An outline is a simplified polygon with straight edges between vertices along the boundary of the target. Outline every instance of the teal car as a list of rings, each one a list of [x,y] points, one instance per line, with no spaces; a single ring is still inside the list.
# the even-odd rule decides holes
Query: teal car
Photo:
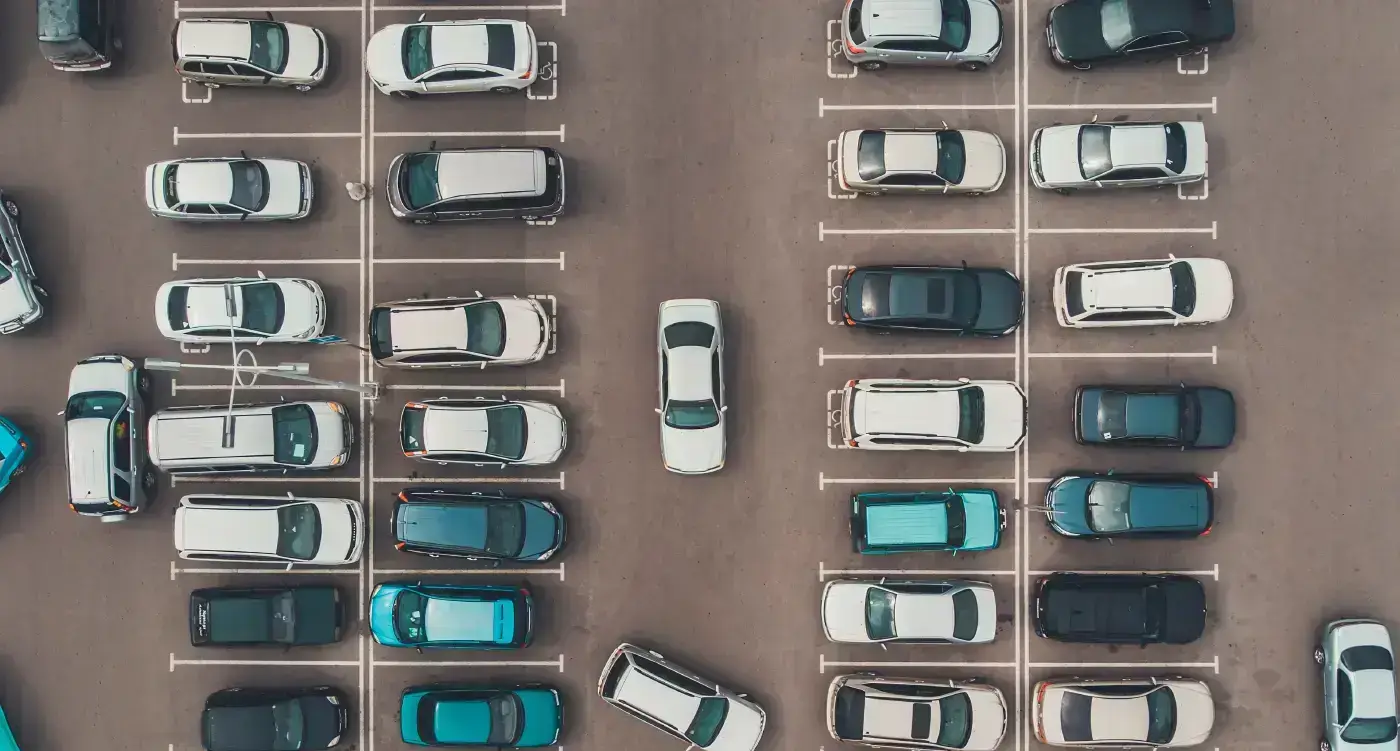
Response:
[[[2,709],[0,711],[0,751],[19,751],[19,748],[7,721]]]
[[[532,636],[533,602],[529,591],[523,587],[504,585],[472,585],[390,582],[377,586],[371,596],[370,613],[370,630],[376,642],[390,647],[473,649],[518,649],[528,645]]]
[[[0,493],[8,488],[13,479],[24,471],[29,452],[29,441],[16,424],[7,418],[0,417]]]
[[[411,687],[402,694],[400,712],[401,739],[406,743],[420,746],[518,748],[535,748],[557,745],[562,726],[562,705],[560,693],[551,687],[527,686],[506,688],[440,685]]]
[[[945,492],[876,492],[853,495],[850,528],[856,553],[871,555],[929,551],[978,551],[994,549],[999,545],[1001,532],[1006,527],[1006,516],[995,491],[987,489],[949,490]]]

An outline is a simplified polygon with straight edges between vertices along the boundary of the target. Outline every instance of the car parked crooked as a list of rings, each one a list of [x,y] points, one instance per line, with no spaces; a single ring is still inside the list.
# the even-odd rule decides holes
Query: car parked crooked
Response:
[[[497,365],[521,365],[540,361],[549,350],[554,334],[551,317],[537,299],[518,296],[475,296],[403,300],[375,305],[370,311],[368,329],[370,352],[377,364],[388,367],[423,368],[474,367],[481,368]]]
[[[387,582],[377,586],[371,596],[369,625],[373,638],[380,644],[392,647],[500,650],[522,648],[529,645],[533,632],[533,598],[524,587],[501,585],[428,584],[405,582]]]
[[[276,689],[235,687],[217,691],[207,697],[200,724],[201,744],[206,751],[263,751],[282,749],[301,751],[322,751],[339,745],[349,726],[349,709],[346,695],[337,689],[327,686],[306,688],[284,688]]]
[[[995,595],[991,586],[983,582],[955,580],[893,581],[852,579],[830,581],[823,590],[821,610],[823,627],[828,640],[839,643],[987,643],[994,639],[997,625]]]
[[[1003,46],[1003,25],[1000,11],[994,0],[847,0],[841,19],[842,52],[849,61],[863,70],[878,71],[890,65],[951,66],[968,71],[983,70],[995,61]]]
[[[1229,267],[1219,259],[1197,258],[1178,259],[1173,256],[1165,259],[1084,263],[1060,267],[1055,272],[1052,296],[1057,319],[1061,326],[1071,328],[1093,328],[1166,325],[1197,325],[1224,321],[1233,308],[1233,279]]]
[[[267,86],[309,91],[324,81],[328,65],[327,37],[320,30],[304,25],[273,20],[269,15],[268,19],[222,18],[188,18],[179,20],[172,35],[172,50],[176,68],[183,80],[213,88],[224,86]]]
[[[198,279],[167,282],[158,289],[155,301],[155,315],[158,328],[164,337],[176,341],[194,343],[232,342],[237,343],[264,343],[301,342],[321,336],[327,316],[325,294],[315,281],[297,278],[268,278],[261,275],[252,278]]]
[[[979,551],[997,548],[1007,521],[995,491],[988,489],[949,490],[942,492],[870,492],[853,495],[850,528],[855,551],[860,554],[887,554],[926,551]]]
[[[478,465],[547,465],[559,460],[567,445],[567,425],[559,409],[550,403],[528,400],[490,399],[479,397],[464,399],[441,398],[406,403],[401,416],[401,448],[405,456],[442,464],[459,463]]]
[[[396,550],[434,557],[450,557],[498,562],[542,562],[548,560],[562,547],[565,537],[565,519],[552,502],[526,497],[512,497],[499,492],[463,491],[438,487],[405,488],[397,494],[391,518]]]
[[[1005,735],[1008,713],[1004,699],[999,689],[981,682],[887,677],[869,673],[836,676],[828,690],[826,708],[828,730],[834,739],[876,748],[935,749],[942,751],[996,751]]]
[[[557,150],[545,147],[478,147],[399,154],[391,163],[388,171],[386,197],[394,217],[422,225],[451,221],[465,221],[487,219],[519,219],[531,222],[551,219],[562,214],[566,196],[564,161]]]
[[[715,472],[723,468],[726,455],[726,411],[724,365],[724,336],[719,304],[711,299],[677,299],[663,302],[659,308],[657,339],[659,366],[658,407],[663,465],[671,472],[691,475]]]
[[[1096,63],[1125,59],[1155,59],[1203,54],[1209,45],[1229,40],[1235,32],[1234,0],[1071,0],[1051,8],[1047,18],[1046,35],[1050,52],[1057,62],[1086,70]]]
[[[1160,187],[1198,182],[1206,178],[1208,165],[1207,144],[1203,123],[1195,121],[1173,122],[1123,122],[1049,126],[1036,131],[1030,142],[1030,175],[1035,186],[1062,194],[1088,189]]]
[[[379,30],[370,38],[365,56],[365,68],[372,82],[382,93],[410,97],[426,94],[473,92],[515,93],[531,86],[539,76],[535,33],[525,21],[497,19],[421,21],[415,23],[389,25]]]
[[[297,220],[309,215],[314,191],[309,165],[297,160],[241,157],[189,158],[158,162],[148,166],[145,173],[145,196],[148,209],[157,217],[202,222]]]
[[[922,266],[874,266],[854,267],[848,271],[838,293],[844,325],[885,333],[907,331],[985,337],[1005,336],[1015,330],[1021,322],[1022,290],[1020,281],[1011,273],[999,268],[969,267],[965,265],[958,267]]]
[[[497,749],[537,748],[557,745],[562,728],[562,698],[558,690],[538,685],[496,687],[492,686],[440,684],[407,688],[401,695],[399,717],[401,741],[412,745],[434,747],[491,747]]]
[[[990,132],[944,129],[902,129],[856,130],[843,132],[838,138],[836,174],[842,189],[868,195],[895,194],[954,194],[977,195],[997,191],[1006,174],[1006,151],[1001,139]]]
[[[1324,627],[1321,642],[1313,654],[1322,670],[1324,736],[1319,744],[1320,751],[1394,751],[1400,744],[1397,740],[1397,710],[1394,649],[1387,627],[1378,621],[1364,618],[1347,618],[1330,622]]]
[[[1032,729],[1040,742],[1051,746],[1093,748],[1180,748],[1200,745],[1209,738],[1215,719],[1214,702],[1208,685],[1195,679],[1151,677],[1110,680],[1056,679],[1042,681],[1033,686]]]
[[[1053,530],[1064,536],[1097,539],[1126,538],[1192,538],[1208,535],[1213,524],[1213,488],[1206,478],[1182,474],[1115,474],[1073,473],[1060,476],[1050,483],[1046,495],[1046,515]]]

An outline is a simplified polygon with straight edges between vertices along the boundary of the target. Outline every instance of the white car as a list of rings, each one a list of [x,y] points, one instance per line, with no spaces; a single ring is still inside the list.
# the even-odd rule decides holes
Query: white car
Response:
[[[172,36],[172,46],[177,69],[183,80],[215,88],[222,86],[264,86],[289,87],[305,92],[322,83],[328,68],[327,40],[323,32],[308,26],[271,20],[230,18],[187,18],[179,21]]]
[[[834,739],[867,746],[909,749],[945,749],[949,751],[996,751],[1005,734],[1008,714],[1003,696],[997,688],[981,682],[886,677],[867,673],[836,676],[830,685],[827,697],[828,730]]]
[[[1207,146],[1203,123],[1191,121],[1162,123],[1097,123],[1051,126],[1035,131],[1030,144],[1030,175],[1036,187],[1066,193],[1079,189],[1145,187],[1155,187],[1201,181],[1207,174]]]
[[[964,378],[955,381],[898,379],[865,379],[848,381],[842,392],[840,425],[844,442],[850,448],[881,450],[1013,451],[1020,445],[1026,435],[1026,400],[1024,392],[1014,382],[986,380],[975,381]]]
[[[1062,679],[1042,681],[1033,688],[1032,727],[1038,740],[1046,745],[1066,747],[1119,747],[1164,748],[1196,746],[1208,740],[1214,721],[1214,704],[1209,687],[1204,682],[1179,678],[1129,678],[1117,680]]]
[[[541,360],[550,348],[554,334],[551,318],[540,300],[516,296],[482,296],[478,292],[475,296],[408,300],[377,304],[370,310],[368,331],[371,354],[377,364],[388,367],[425,368],[476,367],[529,364]]]
[[[457,399],[443,398],[405,404],[401,419],[401,448],[406,457],[446,463],[463,463],[479,465],[544,465],[558,461],[567,445],[566,421],[556,406],[540,401],[477,398]]]
[[[158,327],[165,338],[182,342],[301,342],[320,336],[326,322],[326,305],[323,291],[315,281],[297,278],[259,278],[199,279],[167,282],[158,289],[155,302],[155,314]]]
[[[179,556],[185,559],[327,565],[352,564],[360,560],[365,541],[363,508],[357,500],[330,498],[297,498],[288,496],[191,495],[182,498],[175,512],[174,540]]]
[[[876,643],[899,642],[934,643],[985,643],[994,640],[997,624],[995,596],[991,586],[982,582],[955,580],[934,580],[889,582],[882,580],[835,580],[828,583],[823,592],[821,609],[823,629],[828,639],[838,643]]]
[[[524,21],[493,19],[421,22],[386,26],[370,37],[366,54],[366,69],[374,85],[383,93],[411,97],[424,94],[474,92],[514,93],[533,85],[538,75],[535,33]]]
[[[994,134],[977,131],[942,129],[884,129],[845,131],[839,138],[837,148],[837,174],[841,187],[846,190],[875,195],[886,193],[957,193],[975,195],[996,191],[1003,182],[1006,170],[1006,153],[1002,141]]]
[[[1227,319],[1233,304],[1233,285],[1231,271],[1222,260],[1203,258],[1172,258],[1165,259],[1101,262],[1069,265],[1057,269],[1054,277],[1053,301],[1057,319],[1062,327],[1085,328],[1196,324],[1216,323]]]
[[[303,162],[287,159],[234,157],[230,158],[194,158],[163,161],[148,165],[145,174],[145,197],[148,208],[155,216],[180,220],[208,222],[298,220],[309,214],[314,191],[309,166]]]
[[[713,300],[695,299],[667,300],[660,305],[658,331],[659,377],[659,413],[663,462],[668,470],[681,474],[703,474],[717,471],[724,466],[726,450],[725,400],[723,367],[723,332],[719,304]]]

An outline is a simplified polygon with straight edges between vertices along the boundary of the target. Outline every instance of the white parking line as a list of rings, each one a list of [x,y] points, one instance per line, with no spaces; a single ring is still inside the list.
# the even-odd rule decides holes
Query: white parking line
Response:
[[[551,83],[550,93],[546,95],[535,95],[534,90],[535,83],[526,89],[527,100],[538,101],[550,101],[556,99],[558,94],[558,82],[559,64],[557,43],[550,41],[545,42],[537,42],[538,47],[547,48],[551,51],[547,61],[541,63],[539,73],[535,84],[544,81]]]
[[[372,574],[378,576],[444,576],[507,575],[520,576],[543,575],[557,575],[562,583],[565,579],[565,567],[562,561],[558,567],[551,567],[511,569],[499,568],[441,569],[373,569]]]
[[[359,12],[363,9],[361,5],[288,6],[225,6],[221,7],[205,6],[182,6],[179,0],[174,1],[174,14],[177,19],[183,14],[216,15],[230,13],[330,12]]]
[[[828,577],[837,576],[941,576],[956,577],[979,576],[991,577],[996,576],[1015,576],[1018,572],[1014,570],[951,570],[901,569],[826,569],[823,561],[819,565],[819,582],[824,582]]]
[[[832,19],[827,21],[826,34],[827,53],[826,58],[826,68],[828,77],[832,79],[848,79],[855,78],[859,72],[859,68],[851,65],[849,73],[836,73],[832,66],[832,61],[842,57],[840,33],[833,33],[834,29],[838,28],[840,19]]]
[[[376,132],[372,135],[376,138],[419,138],[428,139],[445,138],[508,137],[537,138],[541,137],[558,138],[562,144],[565,140],[565,125],[561,124],[558,130],[552,131],[447,131],[425,132]]]
[[[827,105],[823,98],[819,98],[819,117],[824,117],[827,111],[1010,111],[1017,107],[1013,104],[917,104],[895,105]]]
[[[288,575],[359,575],[359,566],[335,568],[318,567],[312,568],[289,567],[285,565],[270,566],[265,568],[188,568],[180,567],[176,561],[172,561],[170,567],[170,580],[175,581],[178,575],[260,575],[265,574]]]
[[[328,667],[359,667],[359,660],[278,660],[274,659],[260,660],[183,659],[176,659],[175,654],[170,652],[169,667],[169,672],[174,672],[176,667],[185,666],[273,666]]]
[[[1031,227],[1026,229],[1027,234],[1050,235],[1093,234],[1209,234],[1212,240],[1218,239],[1218,221],[1213,221],[1211,227],[1181,228],[1041,228]]]
[[[429,476],[419,477],[375,477],[371,480],[375,483],[396,484],[471,484],[559,484],[561,491],[565,486],[565,472],[560,472],[557,478],[542,477],[538,478],[524,477],[433,477]]]
[[[560,673],[564,672],[565,655],[561,654],[556,660],[492,660],[470,661],[439,661],[423,660],[405,661],[383,660],[373,660],[372,664],[377,667],[552,667],[556,667]]]
[[[373,258],[373,264],[386,264],[411,265],[418,264],[431,265],[454,264],[520,264],[531,265],[540,264],[557,265],[560,271],[565,271],[566,257],[565,252],[561,251],[557,258]]]
[[[835,200],[849,200],[857,198],[859,194],[854,191],[849,191],[842,188],[838,189],[837,171],[838,167],[835,153],[835,149],[838,143],[837,139],[832,139],[827,142],[827,166],[826,185],[828,198]]]
[[[324,138],[328,139],[349,138],[359,139],[363,135],[358,132],[256,132],[198,133],[181,133],[177,125],[173,129],[173,144],[178,145],[182,140],[240,139],[313,139]]]
[[[944,662],[922,661],[831,661],[826,659],[824,655],[819,654],[819,673],[825,673],[827,668],[870,668],[893,667],[993,669],[1016,668],[1017,662],[978,662],[972,661],[962,662],[954,661]]]
[[[1219,658],[1217,654],[1211,662],[1028,662],[1027,667],[1031,669],[1131,669],[1142,670],[1165,669],[1212,669],[1214,673],[1219,674]]]
[[[1218,114],[1218,97],[1212,97],[1209,102],[1193,103],[1134,103],[1130,104],[1112,103],[1065,103],[1061,104],[1051,103],[1027,104],[1026,109],[1031,110],[1058,110],[1135,111],[1178,110],[1203,110],[1208,109],[1213,114]]]
[[[1027,484],[1049,484],[1057,478],[1041,477],[1032,477],[1026,478]],[[1213,488],[1219,489],[1221,486],[1220,484],[1219,471],[1217,470],[1212,473],[1211,478],[1206,478]]]
[[[357,484],[361,482],[359,477],[324,477],[302,476],[277,476],[249,477],[214,474],[208,475],[170,476],[171,485],[197,483],[353,483]]]
[[[1177,72],[1182,75],[1204,75],[1208,73],[1209,69],[1209,54],[1208,51],[1201,54],[1202,62],[1202,67],[1198,69],[1189,69],[1184,66],[1184,57],[1177,57]]]
[[[825,353],[824,347],[819,347],[819,366],[824,365],[826,360],[890,360],[913,359],[940,360],[974,360],[997,359],[1016,359],[1016,352],[932,353]]]
[[[1187,352],[1029,352],[1026,356],[1033,359],[1209,359],[1212,365],[1218,365],[1218,345],[1212,345],[1211,351]]]
[[[1057,573],[1089,575],[1099,574],[1108,575],[1128,574],[1133,575],[1139,574],[1158,575],[1180,575],[1196,577],[1208,577],[1216,581],[1219,581],[1219,564],[1214,564],[1211,569],[1197,570],[1181,570],[1171,569],[1155,570],[1133,569],[1117,569],[1113,570],[1105,569],[1083,570],[1060,569],[1050,570],[1028,570],[1026,575],[1035,577],[1046,576]]]
[[[1209,181],[1208,177],[1201,181],[1201,192],[1197,194],[1187,194],[1185,190],[1186,186],[1182,184],[1177,184],[1177,193],[1180,200],[1200,201],[1209,199]]]
[[[278,383],[274,384],[260,384],[238,385],[234,391],[274,391],[278,392],[293,391],[335,391],[335,388],[323,385],[303,384],[289,384]],[[204,391],[225,392],[231,390],[232,385],[228,383],[222,384],[192,384],[180,385],[172,377],[171,382],[171,391],[172,395],[182,392],[200,392]]]
[[[869,235],[876,236],[899,235],[1007,235],[1016,233],[1016,229],[1012,228],[932,228],[910,229],[831,229],[825,228],[824,222],[819,222],[819,241],[824,241],[827,235]]]
[[[176,253],[172,253],[172,271],[178,271],[181,266],[201,266],[258,265],[356,265],[360,264],[360,259],[314,258],[232,259],[180,259]]]
[[[485,12],[512,11],[520,12],[558,10],[563,17],[567,15],[567,0],[562,0],[558,5],[444,5],[440,6],[412,5],[373,5],[373,12],[393,12],[397,11],[420,12],[436,12],[481,11]]]
[[[960,485],[987,485],[991,484],[1008,485],[1017,485],[1017,478],[826,478],[823,472],[819,472],[819,489],[824,490],[827,485],[924,485],[937,486]]]
[[[204,99],[190,98],[188,91],[189,82],[183,79],[181,81],[181,93],[182,101],[187,104],[206,104],[211,103],[215,89],[204,87],[206,93]]]
[[[464,385],[458,384],[444,385],[389,384],[385,388],[392,390],[431,392],[436,391],[460,391],[493,393],[494,392],[531,392],[535,391],[556,392],[562,398],[565,393],[565,379],[561,378],[558,385]]]

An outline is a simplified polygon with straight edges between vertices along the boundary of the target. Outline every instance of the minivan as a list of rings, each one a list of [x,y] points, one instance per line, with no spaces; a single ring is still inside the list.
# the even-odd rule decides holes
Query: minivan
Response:
[[[544,147],[480,147],[399,154],[390,164],[387,179],[387,198],[394,216],[418,224],[500,218],[534,221],[551,219],[562,213],[565,201],[565,177],[562,157],[555,149]]]
[[[146,396],[151,388],[150,376],[129,359],[118,354],[95,355],[79,362],[71,372],[66,406],[61,415],[65,421],[68,502],[72,510],[80,515],[99,518],[105,522],[118,522],[143,509],[156,491],[157,476],[147,459],[146,444],[139,432],[146,424]]]
[[[40,47],[45,57],[57,70],[71,72],[86,72],[106,69],[112,65],[115,50],[120,47],[120,41],[115,34],[115,9],[117,0],[38,0],[38,38]]]
[[[337,468],[347,463],[353,442],[353,429],[345,407],[333,401],[313,401],[223,406],[191,406],[167,408],[150,418],[147,437],[149,454],[154,465],[172,474],[261,473],[276,474]]]

